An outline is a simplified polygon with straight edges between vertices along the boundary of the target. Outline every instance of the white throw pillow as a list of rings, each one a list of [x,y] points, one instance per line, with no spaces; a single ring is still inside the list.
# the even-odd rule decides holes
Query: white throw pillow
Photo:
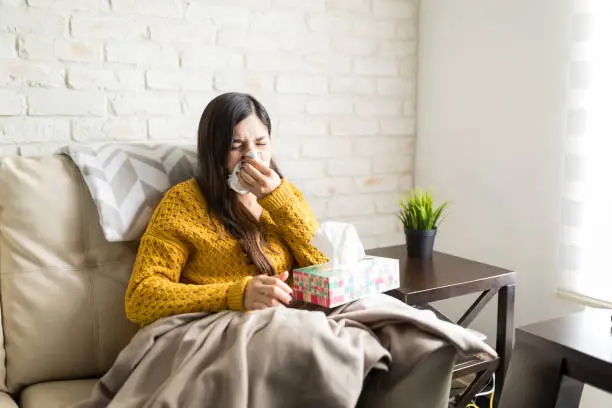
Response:
[[[112,242],[136,240],[140,238],[146,227],[155,208],[166,191],[171,187],[194,176],[197,166],[196,146],[190,145],[126,143],[109,142],[93,144],[71,144],[61,148],[60,153],[65,154],[72,159],[81,172],[97,208],[102,229],[107,240]]]

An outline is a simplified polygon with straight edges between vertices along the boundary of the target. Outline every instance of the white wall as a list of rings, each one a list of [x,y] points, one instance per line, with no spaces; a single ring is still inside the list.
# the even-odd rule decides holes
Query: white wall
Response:
[[[557,273],[557,247],[559,230],[562,142],[564,133],[570,2],[557,0],[473,0],[467,1],[427,0],[421,3],[419,27],[416,184],[433,188],[439,198],[452,200],[452,212],[439,232],[437,249],[516,270],[518,274],[515,324],[522,325],[564,314],[580,308],[555,299]],[[475,328],[484,331],[494,341],[496,308],[494,303],[475,324]],[[471,298],[441,303],[441,309],[454,316],[458,315]],[[610,401],[587,393],[583,406],[598,408],[610,405]]]
[[[158,140],[194,139],[199,117],[206,103],[216,94],[227,91],[249,91],[264,102],[273,120],[273,140],[283,172],[300,186],[321,218],[348,219],[356,224],[368,248],[404,240],[395,216],[397,192],[411,187],[414,145],[415,85],[417,0],[26,0],[0,0],[0,155],[49,153],[58,146],[72,141],[137,140]]]

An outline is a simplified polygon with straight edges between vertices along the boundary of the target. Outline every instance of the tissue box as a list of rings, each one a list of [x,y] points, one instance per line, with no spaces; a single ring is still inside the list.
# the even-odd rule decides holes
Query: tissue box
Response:
[[[327,307],[335,307],[369,295],[381,293],[399,287],[399,260],[388,258],[367,256],[353,267],[349,268],[343,267],[335,268],[329,263],[300,268],[293,271],[293,290],[295,299]]]

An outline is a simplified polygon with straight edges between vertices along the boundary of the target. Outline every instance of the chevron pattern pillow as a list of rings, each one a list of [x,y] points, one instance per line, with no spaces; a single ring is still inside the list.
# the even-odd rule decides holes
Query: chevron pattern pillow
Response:
[[[102,229],[106,239],[112,242],[138,240],[143,233],[155,208],[166,191],[171,187],[194,176],[197,165],[197,156],[194,145],[118,143],[75,144],[62,147],[59,152],[71,158],[81,172],[97,208]]]

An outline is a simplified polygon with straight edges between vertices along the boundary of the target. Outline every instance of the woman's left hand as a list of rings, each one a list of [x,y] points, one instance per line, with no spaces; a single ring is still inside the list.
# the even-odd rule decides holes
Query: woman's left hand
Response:
[[[242,186],[258,198],[262,198],[269,194],[279,186],[281,182],[280,176],[276,172],[259,161],[250,158],[246,158],[238,175],[238,178]]]

